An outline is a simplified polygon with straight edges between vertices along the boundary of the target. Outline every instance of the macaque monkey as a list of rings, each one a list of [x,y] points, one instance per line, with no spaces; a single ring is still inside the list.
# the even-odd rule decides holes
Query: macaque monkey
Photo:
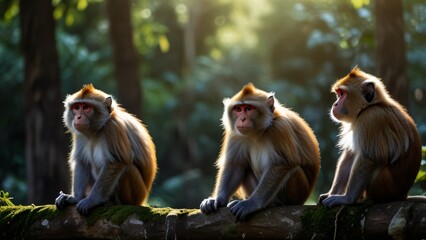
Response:
[[[336,94],[337,100],[333,105],[330,113],[333,120],[341,123],[339,146],[342,152],[337,164],[337,168],[332,186],[328,193],[320,195],[319,202],[323,205],[330,207],[343,204],[352,204],[360,201],[367,200],[378,203],[383,202],[405,200],[408,192],[414,182],[420,166],[421,156],[421,144],[419,135],[414,122],[403,107],[390,96],[382,82],[376,77],[366,73],[355,67],[347,76],[337,81],[332,87],[332,91]]]
[[[318,176],[320,167],[320,158],[319,145],[313,132],[306,122],[296,113],[283,106],[278,102],[273,93],[268,93],[256,88],[252,84],[248,84],[238,93],[231,98],[224,99],[224,110],[222,121],[224,128],[224,135],[222,148],[216,164],[218,168],[215,190],[212,197],[203,200],[200,206],[201,211],[208,214],[215,211],[220,207],[230,207],[237,221],[243,221],[251,214],[266,207],[289,204],[303,204],[310,194]],[[228,204],[229,199],[236,194],[244,200],[234,200]]]
[[[79,91],[66,97],[63,118],[65,124],[72,136],[72,148],[69,158],[69,163],[72,170],[72,195],[61,193],[54,202],[59,210],[68,205],[77,205],[77,209],[81,215],[86,215],[95,207],[106,204],[116,204],[139,205],[144,204],[148,197],[157,169],[155,146],[145,126],[135,117],[119,106],[111,96],[95,88],[91,85],[86,85]]]

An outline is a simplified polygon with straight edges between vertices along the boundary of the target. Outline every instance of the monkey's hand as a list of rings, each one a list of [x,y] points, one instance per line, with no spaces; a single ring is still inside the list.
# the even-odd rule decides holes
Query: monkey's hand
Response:
[[[329,195],[328,197],[323,200],[321,204],[327,207],[332,207],[340,205],[346,205],[353,204],[354,202],[349,196],[345,195]]]
[[[58,209],[62,209],[67,206],[69,205],[73,205],[77,204],[78,200],[72,195],[68,194],[64,194],[61,190],[60,192],[60,194],[55,200],[55,204],[57,208]]]
[[[228,201],[225,199],[215,198],[209,197],[211,198],[204,199],[200,205],[200,210],[204,213],[209,214],[209,213],[217,211],[219,207],[225,207]]]
[[[258,205],[255,200],[254,200],[250,198],[246,200],[235,200],[229,203],[227,207],[230,207],[231,212],[236,216],[236,221],[240,221],[241,222],[246,220],[249,215],[261,209],[261,206]]]
[[[77,209],[80,214],[84,216],[86,216],[88,215],[90,210],[95,207],[100,205],[104,203],[105,202],[100,199],[97,199],[92,197],[88,197],[81,200],[77,203]]]
[[[322,204],[323,200],[327,198],[330,194],[328,193],[323,193],[325,194],[320,194],[319,198],[318,199],[318,203],[321,204]]]

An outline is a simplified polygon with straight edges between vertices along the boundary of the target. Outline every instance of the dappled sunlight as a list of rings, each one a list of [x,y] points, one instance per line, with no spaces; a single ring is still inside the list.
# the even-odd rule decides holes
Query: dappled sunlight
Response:
[[[217,170],[215,164],[221,146],[223,127],[221,121],[223,110],[223,99],[231,96],[249,81],[265,91],[273,92],[280,103],[298,113],[314,131],[320,145],[322,159],[320,175],[308,203],[313,204],[319,194],[328,190],[332,180],[339,151],[336,147],[338,128],[328,115],[336,96],[330,92],[330,85],[356,66],[376,75],[382,57],[378,51],[375,0],[304,0],[296,1],[274,0],[150,0],[130,1],[130,28],[125,36],[120,27],[114,34],[111,30],[111,23],[123,23],[126,19],[122,17],[112,22],[104,0],[53,0],[51,10],[54,21],[54,44],[48,47],[57,51],[58,63],[44,60],[31,71],[27,70],[25,52],[37,48],[23,45],[22,36],[36,36],[36,32],[25,35],[21,24],[20,1],[14,0],[0,4],[2,15],[0,27],[0,98],[6,103],[0,121],[3,127],[0,142],[4,146],[0,151],[0,189],[8,191],[17,204],[26,203],[27,187],[27,141],[30,130],[40,133],[40,138],[52,138],[53,126],[46,132],[39,129],[27,129],[26,121],[33,112],[28,106],[43,109],[39,115],[56,113],[55,124],[62,126],[61,114],[43,101],[53,96],[30,95],[51,86],[37,82],[57,73],[58,77],[50,82],[61,89],[55,92],[59,106],[66,95],[79,89],[84,84],[92,83],[98,88],[113,95],[127,109],[135,109],[152,136],[156,146],[159,170],[152,189],[150,203],[159,207],[198,208],[200,201],[211,194]],[[417,125],[424,145],[426,141],[426,103],[424,77],[426,73],[426,3],[422,0],[402,1],[404,31],[395,33],[402,35],[405,45],[394,42],[387,50],[401,50],[402,54],[398,59],[401,68],[389,67],[403,73],[398,80],[401,84],[391,83],[390,88],[406,87],[405,96],[397,100],[402,101]],[[44,154],[43,164],[49,162],[49,170],[67,163],[67,154],[54,160],[49,158],[55,149],[48,145],[51,152]],[[28,73],[39,74],[43,68],[52,70],[31,82],[26,79]],[[411,191],[424,194],[424,184],[418,183]],[[119,78],[136,79],[132,85]],[[112,36],[123,43],[114,46]],[[141,97],[131,98],[131,93],[139,93]],[[64,149],[68,153],[70,143],[66,142]],[[67,140],[65,129],[58,129]],[[46,30],[48,25],[44,24],[40,31]],[[394,57],[386,57],[390,64]],[[51,51],[39,51],[34,54],[46,53]],[[44,183],[39,186],[50,186]]]

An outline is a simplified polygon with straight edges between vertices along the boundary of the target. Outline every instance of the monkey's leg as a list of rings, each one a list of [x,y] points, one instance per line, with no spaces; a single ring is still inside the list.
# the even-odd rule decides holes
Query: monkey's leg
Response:
[[[340,157],[338,161],[335,174],[331,188],[330,188],[329,192],[320,195],[318,201],[318,203],[322,204],[322,201],[328,197],[329,195],[338,194],[343,194],[346,190],[346,188],[354,161],[354,155],[351,151],[345,150]]]
[[[240,198],[248,198],[254,191],[259,183],[251,168],[247,168],[247,170],[244,176],[243,182],[242,183],[242,187],[240,188],[238,193]]]
[[[120,183],[120,187],[118,190],[118,196],[121,204],[136,205],[140,205],[144,204],[148,195],[148,189],[142,177],[141,173],[134,164],[129,170],[125,172]]]
[[[356,202],[361,194],[365,191],[368,185],[371,181],[373,176],[376,165],[372,160],[364,158],[359,157],[355,159],[349,179],[346,192],[343,194],[330,195],[325,199],[323,200],[322,204],[325,206],[331,207],[343,204],[352,204]]]
[[[271,166],[264,172],[260,181],[258,185],[253,193],[248,199],[239,201],[235,201],[228,206],[231,207],[231,212],[236,215],[236,221],[242,221],[247,218],[247,216],[254,212],[266,207],[270,202],[274,200],[277,194],[286,184],[293,171],[297,171],[299,167],[279,166]]]
[[[122,175],[126,169],[124,164],[118,163],[113,163],[109,162],[103,167],[98,178],[95,182],[87,198],[85,198],[78,202],[77,206],[77,210],[83,215],[88,215],[89,210],[99,205],[108,201],[113,193],[113,191],[118,191],[117,186]]]
[[[227,204],[230,198],[236,191],[243,181],[245,168],[242,166],[234,166],[228,162],[220,171],[217,181],[216,197],[204,199],[200,205],[200,210],[205,213],[215,212],[219,207],[225,207]]]
[[[285,205],[303,204],[309,196],[310,193],[313,187],[313,183],[309,182],[309,181],[303,169],[300,167],[295,170],[297,171],[292,171],[292,173],[284,187],[278,192],[277,197],[277,201],[280,205],[287,204]]]
[[[65,194],[61,191],[59,196],[55,199],[55,204],[58,209],[61,209],[69,205],[74,205],[78,203],[82,199],[85,197],[85,192],[91,178],[91,174],[89,166],[85,165],[78,160],[76,160],[73,172],[73,187],[72,194]]]
[[[376,203],[394,201],[398,201],[405,200],[409,189],[405,188],[405,189],[400,186],[400,183],[403,182],[402,179],[396,179],[393,175],[391,170],[387,167],[382,169],[377,173],[374,176],[370,184],[367,189],[367,199],[371,200]]]

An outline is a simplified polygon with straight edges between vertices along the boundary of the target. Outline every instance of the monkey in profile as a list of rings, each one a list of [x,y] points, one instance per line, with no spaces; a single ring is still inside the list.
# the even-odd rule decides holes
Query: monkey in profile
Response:
[[[123,108],[119,106],[111,96],[95,88],[90,84],[85,86],[79,91],[66,97],[63,118],[65,124],[72,136],[72,149],[68,160],[72,171],[72,194],[65,194],[61,191],[55,202],[56,208],[61,209],[68,205],[77,205],[78,212],[83,215],[87,215],[91,209],[104,204],[119,204],[138,205],[145,204],[155,177],[157,169],[155,146],[145,126],[134,116],[130,114]]]
[[[224,99],[224,110],[222,121],[224,128],[224,134],[221,152],[216,164],[218,168],[218,174],[216,180],[216,186],[212,197],[203,200],[200,206],[201,211],[208,214],[215,211],[220,207],[230,207],[231,212],[235,215],[237,221],[243,221],[251,214],[269,206],[297,204],[303,204],[311,193],[319,173],[320,165],[320,154],[318,142],[312,130],[308,125],[298,114],[283,106],[278,102],[273,93],[268,93],[256,88],[252,84],[248,84],[239,92],[231,98]],[[240,198],[229,203],[230,198],[237,193]]]
[[[338,161],[335,175],[332,186],[328,193],[320,195],[319,202],[323,205],[330,207],[343,204],[351,204],[364,200],[369,200],[376,203],[394,201],[405,200],[419,170],[421,158],[421,141],[415,123],[403,107],[390,96],[381,80],[372,75],[366,73],[356,67],[346,76],[338,81],[332,86],[332,90],[336,95],[337,99],[330,112],[332,119],[340,123],[340,140],[338,145],[342,152]]]

